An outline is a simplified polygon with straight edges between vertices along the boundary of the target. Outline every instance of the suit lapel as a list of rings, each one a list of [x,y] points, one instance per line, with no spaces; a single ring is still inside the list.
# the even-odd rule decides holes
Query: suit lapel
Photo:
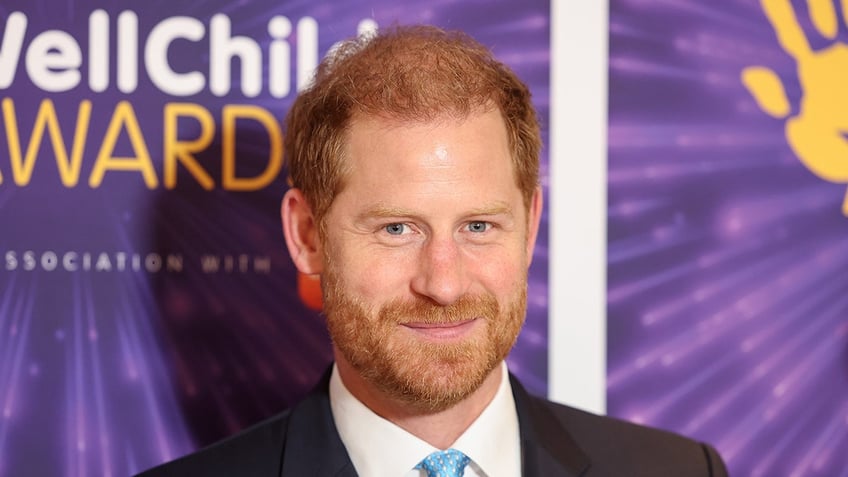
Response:
[[[511,374],[510,378],[518,416],[522,447],[522,459],[523,477],[544,477],[553,475],[567,477],[577,477],[583,475],[591,465],[589,458],[579,447],[568,432],[543,401],[528,394],[523,387]]]
[[[283,463],[280,473],[280,477],[358,477],[333,421],[328,392],[329,371],[314,391],[291,411],[283,452]],[[580,477],[590,468],[590,460],[543,401],[528,394],[520,383],[510,374],[510,379],[518,415],[522,450],[522,477],[547,477],[553,475],[565,477]]]
[[[328,392],[329,371],[316,388],[308,397],[293,408],[289,420],[283,452],[283,464],[280,473],[280,477],[357,477],[354,467],[340,438],[333,421]]]

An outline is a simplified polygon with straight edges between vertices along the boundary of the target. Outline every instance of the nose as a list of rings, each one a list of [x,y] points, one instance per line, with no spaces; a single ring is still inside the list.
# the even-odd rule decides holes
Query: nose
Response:
[[[452,304],[467,292],[470,285],[470,281],[465,267],[460,248],[453,237],[444,237],[440,238],[432,238],[425,243],[420,250],[418,269],[416,274],[412,281],[413,292],[443,306]]]

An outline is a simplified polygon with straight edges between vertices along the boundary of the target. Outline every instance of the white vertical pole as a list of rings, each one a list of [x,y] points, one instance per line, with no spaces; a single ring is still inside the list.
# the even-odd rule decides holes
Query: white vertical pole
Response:
[[[608,1],[552,0],[551,47],[550,193],[549,366],[549,398],[597,413],[604,413],[606,408],[606,219],[608,12]]]

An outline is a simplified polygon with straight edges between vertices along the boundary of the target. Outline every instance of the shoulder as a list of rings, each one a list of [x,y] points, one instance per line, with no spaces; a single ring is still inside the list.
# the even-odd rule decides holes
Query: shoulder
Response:
[[[727,477],[727,471],[718,453],[710,446],[668,431],[646,427],[610,417],[597,415],[530,395],[515,377],[510,377],[516,403],[523,444],[532,463],[538,471],[530,475],[563,475],[551,470],[566,469],[572,474],[584,477],[608,477],[612,476],[645,477],[667,476],[684,477]]]
[[[546,409],[590,459],[592,467],[587,475],[615,475],[648,476],[662,475],[718,477],[728,475],[724,464],[716,451],[710,446],[668,431],[635,424],[611,417],[598,415],[542,399],[533,397],[535,405]]]
[[[242,476],[279,475],[282,461],[282,457],[290,411],[286,411],[253,426],[231,437],[191,454],[141,473],[136,477],[158,477],[179,476],[183,477],[202,476],[225,476],[238,475]]]

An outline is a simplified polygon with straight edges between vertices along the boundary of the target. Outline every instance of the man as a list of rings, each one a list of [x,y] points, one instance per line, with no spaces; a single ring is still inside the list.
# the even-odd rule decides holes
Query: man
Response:
[[[542,196],[538,181],[540,135],[528,88],[487,50],[466,36],[429,27],[400,27],[344,44],[321,64],[314,85],[297,98],[287,118],[287,154],[293,186],[282,200],[283,225],[291,257],[300,272],[321,277],[325,313],[334,348],[335,363],[328,376],[307,399],[286,412],[203,451],[150,471],[145,476],[427,476],[725,476],[724,464],[712,448],[672,434],[593,415],[529,396],[503,363],[525,321],[527,276],[542,210]]]

